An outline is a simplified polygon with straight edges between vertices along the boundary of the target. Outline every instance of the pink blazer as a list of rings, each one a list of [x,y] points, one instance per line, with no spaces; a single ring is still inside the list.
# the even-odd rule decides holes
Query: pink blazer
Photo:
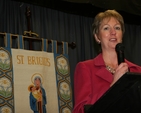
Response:
[[[102,56],[102,54],[99,54],[96,58],[89,60],[81,62],[79,62],[76,66],[76,67],[74,75],[74,106],[73,113],[84,113],[84,105],[90,104],[94,104],[110,87],[110,85],[113,79],[113,75],[107,70],[103,59]],[[131,72],[141,72],[141,67],[134,64],[126,60],[124,61],[128,64],[130,71]]]

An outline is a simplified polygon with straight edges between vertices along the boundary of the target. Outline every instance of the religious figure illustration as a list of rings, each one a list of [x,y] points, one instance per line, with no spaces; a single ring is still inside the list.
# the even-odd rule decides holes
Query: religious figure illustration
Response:
[[[36,74],[33,75],[32,80],[32,81],[34,84],[29,85],[28,89],[30,92],[30,97],[29,95],[30,103],[30,107],[33,112],[34,113],[46,113],[46,106],[47,102],[46,97],[46,93],[43,87],[42,86],[42,77],[41,75],[36,73]]]

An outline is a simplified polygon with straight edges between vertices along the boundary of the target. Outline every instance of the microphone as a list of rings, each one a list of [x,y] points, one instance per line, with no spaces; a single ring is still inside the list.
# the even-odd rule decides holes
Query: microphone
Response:
[[[124,62],[124,48],[125,48],[123,44],[122,43],[118,43],[115,48],[116,52],[117,52],[118,64],[118,65],[123,62]]]

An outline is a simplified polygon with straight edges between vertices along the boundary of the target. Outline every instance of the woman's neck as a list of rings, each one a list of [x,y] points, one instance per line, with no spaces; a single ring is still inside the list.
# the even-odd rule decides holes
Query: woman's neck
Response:
[[[115,51],[113,52],[103,52],[102,54],[105,64],[106,65],[107,65],[115,69],[118,65],[117,56],[116,52]]]

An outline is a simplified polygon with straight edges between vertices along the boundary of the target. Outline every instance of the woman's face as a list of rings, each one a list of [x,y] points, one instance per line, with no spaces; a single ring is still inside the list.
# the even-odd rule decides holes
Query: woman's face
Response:
[[[110,19],[104,19],[101,24],[99,28],[99,30],[98,34],[95,34],[95,38],[97,42],[98,41],[99,42],[100,40],[102,51],[104,50],[108,50],[112,49],[110,50],[114,49],[115,51],[115,47],[117,43],[121,43],[122,42],[122,38],[123,34],[120,23],[115,18],[111,17]]]
[[[40,83],[41,84],[39,79],[36,79],[35,82],[35,86],[40,87]]]

